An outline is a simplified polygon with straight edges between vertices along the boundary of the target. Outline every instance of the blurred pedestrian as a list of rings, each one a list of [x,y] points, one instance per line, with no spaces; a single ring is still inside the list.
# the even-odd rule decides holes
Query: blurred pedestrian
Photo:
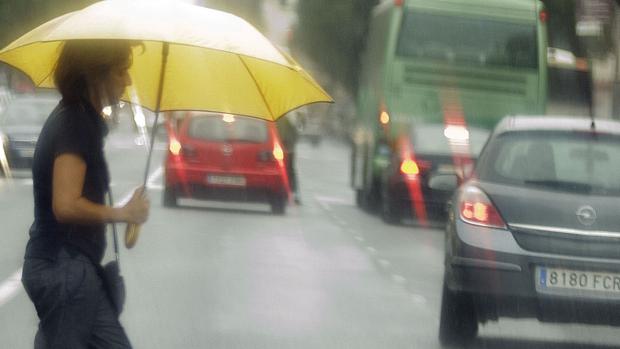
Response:
[[[34,222],[30,229],[30,238],[26,248],[22,282],[37,311],[40,321],[34,348],[132,348],[118,318],[118,313],[111,300],[103,280],[100,266],[106,245],[105,236],[106,223],[119,222],[142,224],[147,220],[149,203],[141,188],[136,189],[130,201],[123,207],[115,208],[105,204],[105,195],[109,188],[109,176],[102,143],[108,131],[102,112],[103,107],[118,103],[126,87],[131,84],[128,70],[132,62],[132,43],[126,41],[104,40],[93,41],[79,40],[65,42],[58,59],[54,74],[54,81],[62,96],[62,100],[48,118],[41,132],[36,148],[32,170],[34,198]]]
[[[298,133],[297,128],[286,115],[277,120],[276,124],[285,156],[286,171],[293,196],[294,202],[297,204],[301,204],[301,200],[299,192],[299,186],[297,174],[295,168],[296,154],[295,150],[298,137]]]

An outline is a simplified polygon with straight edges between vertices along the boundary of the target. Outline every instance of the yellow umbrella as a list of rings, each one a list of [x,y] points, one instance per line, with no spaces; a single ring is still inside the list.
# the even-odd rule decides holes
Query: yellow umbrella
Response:
[[[96,3],[82,10],[66,14],[50,21],[29,32],[0,51],[0,60],[22,71],[29,76],[38,87],[54,87],[52,75],[63,42],[70,40],[120,39],[141,41],[145,47],[134,47],[133,64],[130,70],[133,86],[141,105],[156,112],[179,110],[201,110],[250,116],[274,121],[291,110],[307,104],[319,102],[332,102],[330,96],[292,59],[284,54],[252,26],[239,17],[223,12],[179,2],[110,0]],[[137,232],[128,230],[125,243],[130,247],[135,243]],[[151,143],[144,179],[145,185],[149,169],[153,143]],[[122,99],[131,102],[128,92]]]
[[[328,102],[332,100],[297,63],[282,53],[259,32],[243,19],[227,13],[180,2],[109,0],[96,3],[82,10],[63,15],[44,24],[21,37],[0,51],[0,60],[24,72],[40,87],[53,87],[52,73],[62,44],[65,40],[86,39],[122,39],[142,41],[145,47],[134,48],[134,63],[130,72],[141,105],[154,111],[158,109],[158,93],[160,73],[164,64],[164,82],[159,110],[201,110],[230,113],[274,120],[291,110],[303,105],[316,102]],[[164,54],[167,50],[167,65]],[[130,101],[127,94],[124,99]]]

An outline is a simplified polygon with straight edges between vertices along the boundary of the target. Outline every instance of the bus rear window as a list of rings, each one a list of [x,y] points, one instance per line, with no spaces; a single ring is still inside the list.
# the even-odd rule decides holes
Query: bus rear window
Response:
[[[409,10],[404,16],[396,54],[403,57],[429,59],[446,63],[471,65],[537,69],[538,65],[538,54],[535,23],[521,23],[475,18],[470,18],[424,13],[414,10]]]

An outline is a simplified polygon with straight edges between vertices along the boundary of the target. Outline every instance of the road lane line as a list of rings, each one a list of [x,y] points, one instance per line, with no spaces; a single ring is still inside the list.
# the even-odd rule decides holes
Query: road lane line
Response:
[[[388,260],[384,259],[379,259],[378,261],[381,266],[385,268],[389,267],[391,263]]]
[[[351,200],[341,197],[326,196],[320,195],[314,195],[315,199],[321,202],[327,203],[330,204],[334,204],[348,206],[354,206]]]
[[[148,189],[151,185],[154,187],[158,186],[157,185],[153,183],[159,179],[159,178],[163,173],[163,167],[159,166],[156,170],[149,175],[147,179],[147,187]],[[124,206],[129,201],[133,195],[133,190],[132,190],[124,197],[113,206],[118,207]]]
[[[7,279],[0,284],[0,306],[4,305],[16,296],[19,291],[21,287],[21,282],[22,268],[20,268]]]
[[[357,235],[356,237],[355,235],[355,239],[359,242],[360,242],[360,243],[365,241],[365,239],[361,236]]]
[[[369,246],[365,248],[367,249],[369,253],[374,254],[378,253],[377,252],[377,250],[373,247]]]
[[[147,187],[149,187],[157,185],[155,182],[159,180],[163,173],[163,168],[164,167],[160,166],[148,177],[147,183]]]
[[[393,274],[391,275],[392,279],[395,283],[402,284],[406,283],[406,278],[400,275],[396,274]]]
[[[21,267],[16,271],[11,276],[0,283],[0,307],[7,303],[17,295],[22,288],[21,285],[22,268]],[[155,182],[162,174],[162,168],[160,165],[148,178],[147,183]],[[122,206],[128,202],[131,198],[133,194],[133,191],[130,191],[119,203],[114,206]]]
[[[318,204],[325,210],[327,211],[331,211],[331,208],[329,204],[323,201],[321,201],[317,200]]]
[[[425,304],[427,303],[427,299],[423,296],[422,295],[413,293],[411,296],[413,302],[420,304]]]

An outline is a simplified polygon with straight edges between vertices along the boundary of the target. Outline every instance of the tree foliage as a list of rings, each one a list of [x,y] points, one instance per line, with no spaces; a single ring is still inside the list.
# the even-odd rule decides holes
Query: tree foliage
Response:
[[[294,34],[292,50],[300,50],[317,64],[327,74],[351,91],[356,89],[358,82],[358,73],[360,65],[360,56],[365,44],[369,18],[372,7],[377,4],[379,0],[299,0],[297,7],[298,19],[298,24]]]
[[[211,0],[204,3],[209,7],[232,13],[243,18],[259,29],[263,29],[264,25],[262,14],[262,0]]]
[[[56,17],[69,12],[81,9],[98,1],[96,0],[0,0],[0,45],[4,46],[25,33],[39,25]],[[210,1],[204,1],[211,7],[230,12],[243,17],[257,27],[262,27],[262,11],[260,11],[262,4],[262,0],[212,0]]]
[[[95,0],[0,0],[0,45],[4,46],[25,33],[43,23],[63,14],[73,11],[81,9],[97,1]]]

